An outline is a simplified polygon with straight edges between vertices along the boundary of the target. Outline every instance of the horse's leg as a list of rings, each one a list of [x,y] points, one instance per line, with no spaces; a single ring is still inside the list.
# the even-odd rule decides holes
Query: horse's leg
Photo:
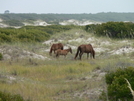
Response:
[[[92,51],[90,54],[91,59],[94,59],[94,53]]]
[[[59,56],[58,52],[57,54],[56,52],[56,58],[60,57]]]
[[[89,57],[89,53],[87,53],[87,60]]]
[[[66,55],[63,56],[66,58]]]
[[[49,54],[51,56],[52,55],[52,51],[53,51],[51,47]]]
[[[79,51],[79,55],[78,53],[79,56],[79,60],[81,57],[81,51]]]
[[[95,51],[93,49],[92,57],[93,55],[93,59],[95,59]]]
[[[83,52],[80,52],[79,57],[80,55],[80,61],[83,53]]]
[[[90,57],[92,60],[92,53],[90,53]]]

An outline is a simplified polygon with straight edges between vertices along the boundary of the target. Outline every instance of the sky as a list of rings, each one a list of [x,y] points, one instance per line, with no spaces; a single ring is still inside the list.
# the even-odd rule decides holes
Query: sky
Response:
[[[10,13],[35,13],[40,14],[53,13],[57,13],[61,14],[61,13],[65,14],[69,14],[86,13],[92,13],[109,12],[130,12],[134,13],[134,0],[0,0],[0,13],[4,13],[7,9],[8,11],[9,9]]]

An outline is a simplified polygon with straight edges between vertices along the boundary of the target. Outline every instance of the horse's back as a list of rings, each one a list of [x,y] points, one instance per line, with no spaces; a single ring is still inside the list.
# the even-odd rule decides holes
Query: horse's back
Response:
[[[84,44],[80,45],[78,48],[79,50],[84,52],[88,51],[88,47]]]
[[[52,49],[56,49],[55,50],[59,49],[63,49],[63,47],[62,43],[56,43],[58,44],[53,44],[52,47]]]
[[[61,52],[61,49],[58,49],[54,52],[58,53]]]
[[[59,49],[57,51],[56,49],[56,54],[57,56],[62,55],[66,56],[68,52],[69,51]]]
[[[83,44],[78,47],[81,51],[86,52],[94,51],[93,50],[93,48],[91,44]]]

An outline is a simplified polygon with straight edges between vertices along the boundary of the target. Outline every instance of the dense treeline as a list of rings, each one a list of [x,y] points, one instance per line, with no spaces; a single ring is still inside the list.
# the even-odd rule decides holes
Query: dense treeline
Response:
[[[15,42],[19,41],[24,42],[41,42],[47,40],[51,35],[56,33],[58,32],[65,31],[69,30],[73,28],[75,28],[78,26],[70,26],[72,25],[68,26],[54,25],[50,25],[52,26],[25,26],[21,28],[17,29],[13,28],[0,28],[0,42]]]
[[[106,22],[108,23],[104,23],[99,25],[87,25],[85,28],[86,31],[93,31],[95,35],[100,36],[106,36],[112,38],[130,38],[130,39],[134,38],[134,23],[130,22]]]
[[[27,14],[28,13],[24,14],[16,14],[12,13],[8,14],[0,14],[0,18],[6,21],[10,21],[15,20],[22,22],[27,21],[32,21],[39,20],[39,19],[47,22],[48,23],[52,23],[52,22],[56,24],[58,24],[59,21],[67,20],[72,19],[80,20],[84,19],[98,21],[104,22],[113,21],[134,21],[134,13],[114,13],[108,12],[110,13],[105,13],[89,14],[37,14],[33,13]]]

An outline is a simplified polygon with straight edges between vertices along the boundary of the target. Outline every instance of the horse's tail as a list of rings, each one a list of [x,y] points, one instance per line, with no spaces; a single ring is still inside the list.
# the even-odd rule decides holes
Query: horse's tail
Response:
[[[80,49],[80,47],[78,47],[77,50],[77,52],[74,59],[76,59],[79,53]]]
[[[92,55],[95,60],[95,51],[93,49],[93,54]]]
[[[62,50],[65,48],[62,46],[61,49]]]
[[[52,53],[52,46],[50,49],[49,55],[53,54]]]

